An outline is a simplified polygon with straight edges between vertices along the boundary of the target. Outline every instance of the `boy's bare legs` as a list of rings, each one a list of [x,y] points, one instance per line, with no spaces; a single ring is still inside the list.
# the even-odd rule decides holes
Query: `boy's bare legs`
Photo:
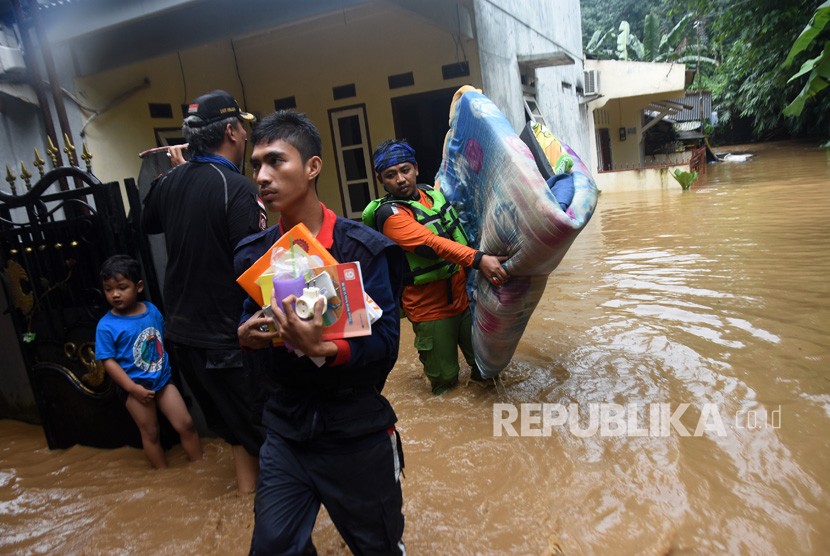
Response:
[[[159,408],[180,436],[180,441],[183,449],[191,462],[201,459],[203,455],[200,439],[192,418],[180,393],[174,384],[169,383],[156,393],[156,398]]]
[[[259,471],[258,458],[252,455],[241,445],[232,445],[232,451],[234,458],[237,486],[240,493],[251,493],[255,491],[257,478]]]
[[[126,407],[139,429],[142,441],[143,450],[150,463],[154,468],[161,469],[166,468],[167,464],[163,449],[160,442],[160,438],[156,404],[154,400],[144,404],[131,395],[127,397]]]

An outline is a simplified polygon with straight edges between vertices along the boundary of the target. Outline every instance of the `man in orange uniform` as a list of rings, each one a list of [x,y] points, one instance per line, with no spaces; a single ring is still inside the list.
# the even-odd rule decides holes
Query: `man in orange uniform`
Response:
[[[469,247],[466,235],[455,211],[439,191],[430,186],[417,183],[418,167],[414,149],[404,141],[389,140],[379,145],[373,156],[374,169],[388,195],[371,202],[363,212],[363,222],[378,230],[401,246],[406,252],[405,286],[402,296],[403,312],[412,323],[415,334],[415,345],[434,394],[441,394],[457,384],[459,371],[457,347],[460,347],[465,360],[472,366],[471,379],[481,380],[472,349],[472,318],[465,286],[467,278],[465,269],[477,269],[494,284],[503,284],[510,277],[500,263],[505,259],[488,255]]]

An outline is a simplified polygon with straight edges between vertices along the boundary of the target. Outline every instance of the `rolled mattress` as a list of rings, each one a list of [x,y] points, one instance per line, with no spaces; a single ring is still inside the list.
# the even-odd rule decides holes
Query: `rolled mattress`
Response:
[[[534,150],[547,156],[546,167],[562,167],[562,155],[569,155],[573,162],[570,171],[574,184],[574,197],[566,211],[562,209],[550,189],[529,147],[516,133],[507,119],[490,99],[471,87],[465,86],[456,92],[450,111],[450,127],[445,139],[441,166],[436,176],[436,185],[457,210],[473,246],[489,254],[509,256],[504,265],[512,278],[504,286],[493,286],[479,274],[472,280],[474,316],[473,341],[477,364],[484,378],[494,378],[509,364],[530,318],[543,293],[550,273],[556,268],[575,239],[591,218],[597,203],[597,188],[586,166],[570,148],[556,139],[544,126],[533,124]]]

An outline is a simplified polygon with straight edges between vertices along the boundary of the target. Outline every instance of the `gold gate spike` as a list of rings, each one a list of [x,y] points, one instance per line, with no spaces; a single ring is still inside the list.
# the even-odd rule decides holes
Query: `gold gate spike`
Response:
[[[40,177],[43,177],[44,173],[43,169],[45,165],[45,161],[41,157],[37,148],[34,149],[35,157],[33,164],[37,167]]]
[[[28,171],[23,162],[21,162],[21,172],[20,177],[24,180],[26,187],[27,191],[31,191],[31,180],[32,174]]]
[[[51,136],[48,136],[48,144],[47,153],[51,159],[54,168],[58,168],[58,157],[59,149],[55,146]]]
[[[70,165],[77,166],[75,147],[72,143],[70,137],[65,133],[64,135],[65,147],[62,151],[67,154]]]
[[[83,143],[83,152],[81,156],[85,163],[86,167],[88,173],[92,174],[91,161],[93,157],[88,150],[87,145],[84,141]]]
[[[9,183],[12,194],[15,195],[17,194],[15,184],[17,177],[13,174],[11,169],[7,163],[6,167],[7,171],[7,177],[4,179]]]

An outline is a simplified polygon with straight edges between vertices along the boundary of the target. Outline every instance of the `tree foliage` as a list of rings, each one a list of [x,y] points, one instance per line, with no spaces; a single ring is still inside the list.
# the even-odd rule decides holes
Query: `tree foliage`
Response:
[[[798,117],[802,112],[807,101],[826,88],[830,79],[830,40],[826,41],[820,54],[814,58],[805,61],[800,70],[787,81],[793,81],[804,75],[809,75],[807,80],[799,95],[784,110],[785,115]],[[817,43],[821,49],[818,38],[830,20],[830,0],[828,0],[818,7],[809,23],[796,40],[783,64],[785,68],[789,67],[799,54],[810,49],[813,43]]]
[[[699,43],[693,40],[694,33],[690,32],[691,14],[685,14],[668,32],[663,33],[660,19],[655,13],[650,13],[644,17],[642,41],[640,40],[627,20],[620,21],[618,29],[611,28],[604,32],[600,30],[595,31],[585,48],[587,53],[601,59],[610,59],[655,62],[676,61],[683,59],[695,64],[699,61],[709,63],[717,63],[713,58],[701,55]],[[688,53],[697,51],[694,55]]]
[[[767,0],[733,3],[722,0],[709,0],[716,8],[711,21],[713,36],[722,52],[723,60],[718,72],[713,97],[725,114],[748,118],[758,139],[798,133],[816,135],[827,135],[830,111],[827,101],[814,103],[797,118],[786,118],[782,112],[790,100],[798,96],[800,87],[798,83],[790,81],[791,73],[784,64],[792,45],[818,5],[814,0],[790,0],[786,2]]]
[[[755,139],[765,139],[787,135],[810,135],[827,137],[830,132],[830,94],[815,95],[830,83],[830,29],[823,9],[829,3],[825,0],[582,0],[583,32],[592,39],[586,41],[586,52],[601,58],[659,61],[679,61],[698,71],[694,88],[701,85],[712,90],[713,104],[725,129],[744,122],[751,127]],[[784,115],[784,110],[793,99],[801,113],[792,108]],[[802,68],[793,76],[792,63]],[[817,18],[808,25],[814,12]],[[662,37],[654,48],[657,35]],[[697,62],[714,62],[718,64],[701,64]]]

